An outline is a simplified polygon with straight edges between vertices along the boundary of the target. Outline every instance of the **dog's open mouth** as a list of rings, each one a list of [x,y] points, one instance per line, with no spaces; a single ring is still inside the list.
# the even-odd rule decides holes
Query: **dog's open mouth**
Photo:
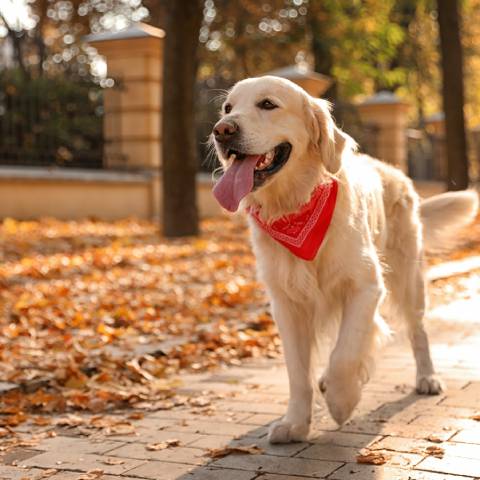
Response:
[[[233,212],[237,210],[240,202],[246,195],[263,184],[269,178],[280,170],[288,160],[292,149],[291,143],[284,142],[264,154],[249,154],[232,149],[229,149],[227,153],[231,163],[215,186],[213,192],[215,196],[221,205],[228,210]]]

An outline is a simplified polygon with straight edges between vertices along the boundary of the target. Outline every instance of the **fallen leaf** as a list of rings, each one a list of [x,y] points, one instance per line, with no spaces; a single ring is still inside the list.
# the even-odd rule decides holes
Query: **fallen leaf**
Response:
[[[128,419],[139,420],[144,418],[145,414],[142,412],[132,412],[134,413],[130,413],[127,417]]]
[[[439,437],[435,435],[430,435],[425,438],[425,440],[426,440],[433,443],[443,443],[443,440]]]
[[[361,464],[382,465],[388,461],[389,457],[386,453],[379,451],[373,451],[366,449],[360,451],[356,458],[356,462]]]
[[[62,417],[55,420],[55,424],[59,426],[66,426],[73,427],[85,424],[87,420],[87,419],[84,418],[77,415],[71,414],[70,414],[65,417]]]
[[[43,426],[48,425],[52,423],[52,419],[47,417],[36,417],[32,420],[35,425]]]
[[[474,421],[479,421],[480,423],[480,414],[476,414],[472,416],[471,419],[476,420]]]
[[[35,480],[39,480],[42,479],[47,478],[56,474],[57,472],[58,474],[58,470],[53,468],[49,468],[51,469],[44,470],[40,475],[40,476],[35,478]]]
[[[94,469],[89,471],[85,474],[80,475],[76,480],[95,480],[99,479],[103,476],[104,472],[104,470],[100,469]]]
[[[433,456],[437,458],[443,458],[445,453],[445,450],[442,448],[438,446],[430,446],[425,449],[425,452],[429,455]]]
[[[181,442],[177,439],[170,439],[163,442],[155,443],[146,445],[146,449],[151,451],[155,451],[162,450],[172,447],[179,446]]]
[[[214,449],[209,449],[206,454],[208,456],[212,458],[222,458],[231,454],[259,454],[264,453],[264,450],[260,448],[256,445],[249,445],[247,446],[228,446],[220,448]]]

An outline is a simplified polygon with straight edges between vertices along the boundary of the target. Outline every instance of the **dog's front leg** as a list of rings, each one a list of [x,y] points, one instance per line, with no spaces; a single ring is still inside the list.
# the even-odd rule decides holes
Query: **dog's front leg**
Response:
[[[368,380],[369,372],[371,365],[376,336],[389,330],[377,311],[384,293],[383,283],[379,275],[375,275],[362,285],[357,284],[350,289],[344,304],[344,309],[337,342],[330,358],[328,370],[322,381],[326,400],[329,410],[334,420],[341,425],[348,419],[360,399],[362,386]]]
[[[313,392],[311,372],[312,339],[309,333],[309,323],[311,319],[308,314],[308,309],[295,304],[283,295],[277,293],[272,296],[272,308],[274,318],[278,326],[283,346],[289,381],[290,395],[287,412],[283,419],[272,424],[269,433],[269,442],[274,443],[284,443],[304,440],[308,435],[311,424]]]

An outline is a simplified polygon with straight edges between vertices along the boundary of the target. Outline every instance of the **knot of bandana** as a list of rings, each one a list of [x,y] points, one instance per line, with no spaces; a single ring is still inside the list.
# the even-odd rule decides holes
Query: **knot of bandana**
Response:
[[[300,207],[299,211],[280,218],[271,223],[264,222],[259,216],[260,210],[248,209],[250,213],[261,228],[265,231],[275,240],[292,252],[296,256],[305,260],[310,260],[314,259],[324,239],[330,224],[336,204],[338,185],[337,181],[333,180],[328,183],[318,185],[314,190],[309,201]]]

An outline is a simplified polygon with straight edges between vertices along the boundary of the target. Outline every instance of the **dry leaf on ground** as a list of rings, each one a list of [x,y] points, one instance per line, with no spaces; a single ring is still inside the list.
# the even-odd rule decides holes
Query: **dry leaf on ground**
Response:
[[[365,450],[361,450],[356,457],[356,462],[361,464],[382,465],[386,463],[390,457],[385,452],[377,451]]]
[[[439,437],[435,435],[430,435],[425,438],[425,440],[426,440],[433,443],[443,443],[443,440]]]
[[[425,449],[425,452],[429,455],[433,456],[437,458],[443,458],[445,451],[444,449],[438,446],[430,446]]]
[[[37,477],[35,477],[35,480],[42,480],[52,476],[59,472],[57,471],[59,470],[52,468],[45,470]]]
[[[101,479],[104,474],[104,470],[100,469],[93,469],[84,474],[80,475],[76,480],[94,480]]]
[[[180,441],[177,439],[169,439],[167,440],[162,442],[156,443],[154,443],[146,445],[146,449],[152,451],[157,451],[166,449],[171,447],[180,446]]]
[[[214,449],[209,449],[206,454],[208,456],[212,458],[221,458],[231,454],[260,454],[265,451],[256,445],[249,445],[247,446],[228,446],[220,448]]]

